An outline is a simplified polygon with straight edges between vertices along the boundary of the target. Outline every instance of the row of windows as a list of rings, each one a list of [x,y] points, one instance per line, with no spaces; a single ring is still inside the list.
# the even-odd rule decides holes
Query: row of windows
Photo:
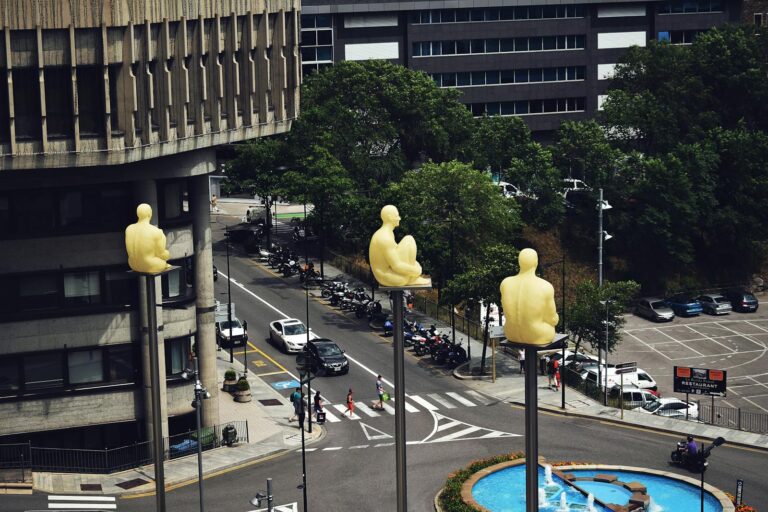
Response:
[[[667,0],[659,3],[658,12],[662,14],[704,13],[709,12],[721,12],[723,9],[722,0]]]
[[[585,110],[585,97],[576,97],[574,98],[565,98],[538,100],[526,100],[502,102],[474,103],[467,105],[471,110],[474,116],[491,115],[517,115],[540,114],[564,112],[579,112]]]
[[[301,50],[302,63],[325,62],[332,62],[333,58],[333,46],[328,46],[326,47],[302,47]]]
[[[135,222],[136,218],[135,210],[136,204],[129,184],[114,184],[95,187],[23,190],[0,193],[0,239],[66,235],[105,232],[123,231],[128,224]],[[186,180],[172,180],[158,183],[159,202],[157,216],[161,222],[189,219],[190,210]]]
[[[586,10],[585,5],[552,5],[548,6],[527,6],[492,8],[462,9],[430,10],[417,11],[411,14],[410,21],[414,24],[427,24],[498,21],[573,18],[580,18],[585,16]]]
[[[312,15],[306,15],[302,14],[300,19],[301,21],[301,29],[316,28],[332,28],[332,20],[330,14]]]
[[[92,269],[73,271],[64,271],[22,275],[0,276],[0,319],[13,320],[65,315],[81,312],[87,313],[132,308],[138,305],[138,285],[137,276],[129,272],[127,268]],[[169,262],[178,267],[161,276],[162,295],[164,303],[184,302],[194,298],[194,280],[193,257]]]
[[[528,83],[584,80],[585,72],[585,66],[570,66],[566,67],[534,68],[527,69],[499,70],[464,72],[436,73],[431,75],[439,87],[460,87],[505,84]]]
[[[0,397],[8,397],[65,391],[69,390],[100,387],[112,385],[136,383],[140,381],[136,345],[132,343],[124,344],[84,348],[56,350],[15,355],[0,356]],[[179,377],[184,370],[191,367],[193,335],[165,340],[165,374],[167,378]]]
[[[129,383],[135,383],[138,378],[136,354],[133,343],[81,349],[69,349],[0,357],[0,397],[4,397],[47,392],[59,390]]]
[[[503,38],[439,41],[428,41],[416,42],[412,44],[413,57],[449,55],[494,53],[507,52],[519,52],[581,49],[585,49],[585,35],[564,35],[562,36],[541,36],[510,38]]]
[[[316,30],[309,30],[303,29],[301,32],[301,43],[302,47],[307,46],[317,46],[332,45],[332,29]]]
[[[658,32],[658,40],[661,42],[667,42],[671,44],[692,44],[695,38],[700,34],[707,31],[705,30],[682,30],[678,31]]]

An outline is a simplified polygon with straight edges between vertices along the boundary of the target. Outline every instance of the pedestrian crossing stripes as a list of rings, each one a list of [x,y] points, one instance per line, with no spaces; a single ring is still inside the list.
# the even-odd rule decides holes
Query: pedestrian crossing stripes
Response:
[[[408,413],[415,413],[426,411],[431,413],[443,409],[455,409],[459,407],[474,407],[478,405],[487,405],[492,404],[493,400],[475,391],[466,391],[462,394],[457,392],[431,393],[420,395],[407,395],[404,407]],[[361,401],[355,403],[355,413],[350,417],[345,403],[341,404],[325,404],[326,423],[340,423],[343,419],[357,421],[364,417],[374,418],[384,416],[395,416],[394,397],[388,402],[383,402],[383,409],[378,409],[378,400],[369,402]],[[338,411],[338,415],[334,411]]]
[[[432,432],[420,442],[423,443],[434,443],[469,440],[509,437],[519,437],[519,435],[507,432],[499,431],[474,425],[448,417],[433,411],[429,411],[434,420],[434,426]]]
[[[108,511],[117,509],[115,497],[105,496],[75,495],[50,495],[48,498],[48,510],[55,511],[81,511],[85,510],[92,511]]]

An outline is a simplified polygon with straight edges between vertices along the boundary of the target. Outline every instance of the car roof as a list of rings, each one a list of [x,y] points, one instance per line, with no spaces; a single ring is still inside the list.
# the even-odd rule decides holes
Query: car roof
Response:
[[[302,323],[300,320],[293,318],[289,318],[287,319],[281,319],[277,321],[283,325]]]
[[[723,297],[722,294],[716,293],[710,293],[708,294],[704,294],[700,295],[700,297],[704,297],[715,298]]]
[[[317,345],[318,344],[336,344],[333,340],[325,338],[317,338],[309,341],[309,342]]]
[[[651,302],[659,301],[663,301],[664,299],[658,297],[650,296],[648,297],[642,297],[639,299],[637,300],[645,300]]]

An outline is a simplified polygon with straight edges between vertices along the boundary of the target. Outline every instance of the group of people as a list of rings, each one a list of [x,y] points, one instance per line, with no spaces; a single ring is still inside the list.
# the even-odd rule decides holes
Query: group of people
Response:
[[[301,387],[296,387],[294,391],[290,396],[290,400],[294,408],[294,415],[289,418],[289,422],[298,421],[301,429],[304,425],[307,404],[305,402]],[[388,395],[384,389],[382,376],[379,374],[376,381],[376,389],[378,400],[372,404],[373,409],[384,410],[384,401],[388,400]],[[324,402],[319,390],[316,390],[314,395],[312,409],[312,417],[315,421],[324,415]],[[351,418],[354,414],[355,405],[353,393],[353,389],[349,388],[346,398],[346,409],[343,413]]]

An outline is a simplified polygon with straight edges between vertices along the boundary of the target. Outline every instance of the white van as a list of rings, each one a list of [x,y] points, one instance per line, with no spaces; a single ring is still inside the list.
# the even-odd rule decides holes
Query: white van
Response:
[[[640,368],[635,372],[623,374],[623,383],[625,387],[632,386],[643,389],[657,390],[657,383],[649,374]],[[620,386],[622,379],[621,375],[617,375],[615,368],[608,367],[607,372],[607,385],[609,389]],[[591,366],[584,369],[581,375],[583,379],[596,384],[598,383],[598,370],[596,366]],[[605,381],[606,377],[604,373],[606,367],[601,367],[601,378],[600,387],[605,386]]]
[[[648,390],[635,387],[629,388],[625,387],[622,393],[623,408],[630,409],[638,407],[643,407],[647,404],[657,401],[659,398]]]

